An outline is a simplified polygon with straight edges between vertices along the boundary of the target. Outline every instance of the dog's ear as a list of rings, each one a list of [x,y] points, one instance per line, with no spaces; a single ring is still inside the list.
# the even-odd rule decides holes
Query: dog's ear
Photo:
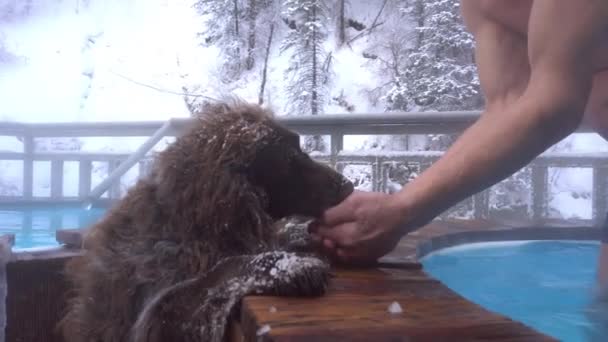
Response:
[[[192,148],[196,140],[195,135],[185,135],[179,139],[158,155],[155,163],[153,172],[150,179],[156,187],[156,200],[160,203],[173,206],[179,191],[183,190],[183,178],[189,179],[193,182],[197,180],[187,175],[193,172],[194,166],[192,163],[195,158]],[[188,188],[192,188],[196,184],[189,184]]]
[[[158,203],[164,204],[172,201],[173,196],[174,197],[177,185],[177,172],[168,170],[171,166],[163,165],[165,166],[156,171],[152,180],[156,186],[156,199]]]

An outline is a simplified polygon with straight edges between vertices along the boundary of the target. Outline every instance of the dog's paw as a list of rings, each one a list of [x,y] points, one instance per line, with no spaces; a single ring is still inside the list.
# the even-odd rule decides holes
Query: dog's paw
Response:
[[[308,230],[308,226],[312,219],[306,219],[302,217],[289,217],[276,222],[275,224],[275,228],[277,240],[277,249],[289,252],[293,252],[310,253],[315,252],[315,247]]]
[[[329,265],[322,260],[313,256],[299,254],[280,251],[262,253],[254,257],[250,262],[248,266],[249,272],[255,280],[257,293],[300,296],[311,296],[322,295],[326,289],[329,277]]]

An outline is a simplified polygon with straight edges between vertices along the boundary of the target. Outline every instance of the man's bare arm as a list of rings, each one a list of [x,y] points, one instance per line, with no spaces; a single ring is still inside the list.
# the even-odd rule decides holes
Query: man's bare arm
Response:
[[[608,3],[602,0],[557,1],[552,0],[536,0],[532,8],[528,38],[529,63],[531,68],[530,80],[522,95],[508,106],[490,106],[478,121],[462,134],[444,156],[413,182],[409,183],[398,195],[398,200],[403,206],[411,221],[408,226],[424,224],[445,210],[467,197],[504,179],[527,164],[546,149],[575,130],[581,121],[592,82],[592,53],[599,36],[605,30]],[[484,45],[483,36],[478,36],[478,44]],[[479,65],[489,62],[482,60]],[[499,78],[493,82],[502,82]],[[509,58],[508,54],[501,58]]]

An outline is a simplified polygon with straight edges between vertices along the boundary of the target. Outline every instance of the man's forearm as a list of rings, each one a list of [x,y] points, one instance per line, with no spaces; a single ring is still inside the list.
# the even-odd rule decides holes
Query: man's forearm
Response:
[[[398,200],[402,203],[406,212],[409,227],[425,224],[441,213],[462,200],[506,178],[527,164],[546,149],[572,132],[576,127],[579,117],[569,118],[545,112],[533,101],[520,100],[511,107],[499,113],[486,113],[459,138],[443,156],[427,170],[401,190],[397,195]]]

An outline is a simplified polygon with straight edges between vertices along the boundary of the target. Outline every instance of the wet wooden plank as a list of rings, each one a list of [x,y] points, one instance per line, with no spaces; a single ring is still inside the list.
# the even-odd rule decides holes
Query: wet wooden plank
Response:
[[[317,298],[298,298],[263,296],[250,296],[243,299],[241,308],[240,327],[245,341],[253,341],[261,339],[265,341],[313,341],[317,342],[342,340],[355,341],[459,341],[463,340],[490,341],[554,341],[524,325],[489,311],[467,300],[450,290],[437,280],[430,278],[420,269],[391,267],[364,269],[336,269],[327,293]],[[387,309],[394,300],[401,305],[403,313],[391,314]],[[256,336],[256,332],[264,325],[270,325],[270,331],[262,336]]]
[[[58,229],[56,232],[56,241],[61,244],[68,247],[73,248],[79,248],[83,246],[84,236],[85,230],[81,229]]]

